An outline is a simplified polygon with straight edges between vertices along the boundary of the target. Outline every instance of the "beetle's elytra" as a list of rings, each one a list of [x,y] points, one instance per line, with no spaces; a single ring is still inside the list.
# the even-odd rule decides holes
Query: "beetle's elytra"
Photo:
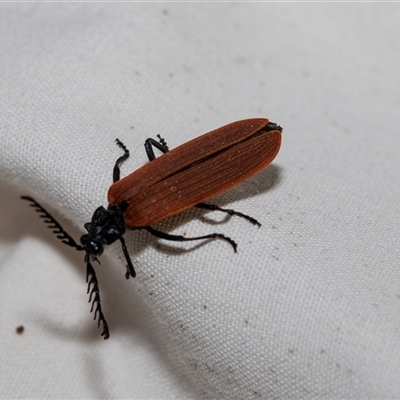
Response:
[[[217,233],[191,238],[166,233],[155,229],[151,225],[192,207],[197,207],[210,210],[216,210],[241,217],[256,225],[261,225],[257,220],[245,214],[204,202],[249,178],[263,169],[272,162],[280,149],[282,128],[266,119],[259,118],[237,121],[198,137],[170,151],[165,141],[158,134],[159,140],[150,138],[145,141],[145,148],[150,162],[124,178],[120,179],[120,166],[129,156],[129,152],[122,142],[116,139],[117,144],[125,153],[115,161],[113,173],[113,182],[108,192],[108,209],[101,206],[95,210],[91,222],[84,224],[87,233],[82,236],[78,245],[74,240],[50,214],[31,197],[23,196],[21,198],[29,201],[52,230],[63,243],[85,253],[89,299],[92,304],[91,311],[94,311],[94,319],[98,318],[98,325],[103,324],[102,335],[104,339],[109,339],[109,329],[102,310],[97,277],[91,262],[97,261],[105,246],[120,240],[127,265],[126,278],[135,277],[136,273],[126,247],[123,235],[127,229],[144,229],[159,238],[175,241],[186,241],[219,238],[228,242],[236,253],[237,245],[231,238]],[[156,159],[153,146],[164,153]]]

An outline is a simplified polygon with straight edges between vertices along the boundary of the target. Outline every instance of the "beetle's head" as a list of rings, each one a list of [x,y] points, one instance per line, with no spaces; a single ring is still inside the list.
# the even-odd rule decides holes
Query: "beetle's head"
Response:
[[[104,247],[104,245],[99,241],[98,241],[89,234],[84,234],[80,239],[80,241],[85,250],[87,255],[93,260],[94,260],[103,253]]]

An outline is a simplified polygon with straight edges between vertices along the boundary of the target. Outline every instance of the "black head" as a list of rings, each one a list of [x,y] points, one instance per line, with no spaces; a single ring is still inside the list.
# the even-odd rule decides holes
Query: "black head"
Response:
[[[126,206],[121,207],[111,206],[107,209],[100,205],[94,212],[91,222],[85,224],[84,226],[88,233],[81,237],[80,242],[86,253],[86,259],[96,260],[103,252],[105,245],[111,244],[122,237],[125,233],[126,229],[123,213],[126,208]]]

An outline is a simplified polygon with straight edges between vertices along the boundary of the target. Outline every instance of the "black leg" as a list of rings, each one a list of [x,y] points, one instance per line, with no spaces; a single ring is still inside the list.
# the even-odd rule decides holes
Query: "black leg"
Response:
[[[120,178],[120,164],[124,162],[129,156],[129,151],[123,143],[118,139],[116,139],[116,142],[119,147],[124,150],[125,154],[122,156],[118,158],[114,166],[113,173],[113,182],[117,182]]]
[[[108,325],[102,311],[100,295],[98,282],[95,271],[90,262],[87,260],[87,278],[86,280],[88,284],[88,288],[87,292],[89,295],[89,303],[93,303],[92,304],[90,312],[94,311],[94,320],[98,319],[98,326],[99,328],[102,321],[103,326],[103,330],[101,334],[105,340],[109,338],[110,334],[109,333]],[[91,301],[93,296],[93,302]]]
[[[236,253],[237,251],[237,246],[236,242],[232,239],[222,234],[215,233],[203,236],[197,237],[188,238],[183,236],[169,234],[164,232],[159,231],[151,227],[144,227],[143,229],[147,230],[150,233],[155,236],[166,240],[175,241],[190,241],[208,239],[213,239],[217,238],[222,239],[228,242],[233,248]]]
[[[124,255],[126,259],[127,263],[127,270],[125,275],[126,279],[128,279],[132,276],[133,279],[136,275],[132,262],[126,247],[125,241],[123,237],[120,237],[119,239],[121,243]]]
[[[253,224],[258,226],[259,227],[262,225],[255,219],[245,214],[236,211],[231,209],[224,209],[212,204],[204,203],[199,203],[195,205],[195,207],[214,211],[219,211],[224,212],[232,216],[233,215],[244,218]]]
[[[145,142],[144,146],[148,157],[150,162],[156,158],[156,157],[154,153],[153,147],[157,148],[159,150],[164,153],[168,152],[170,150],[169,149],[164,139],[159,135],[157,135],[159,139],[158,141],[152,138],[148,138]]]

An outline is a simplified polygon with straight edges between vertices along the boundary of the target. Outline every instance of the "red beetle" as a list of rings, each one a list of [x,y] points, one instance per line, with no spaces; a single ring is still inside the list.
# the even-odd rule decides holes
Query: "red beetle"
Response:
[[[124,154],[116,161],[113,172],[113,182],[108,192],[108,209],[101,206],[94,212],[91,222],[84,224],[87,233],[82,236],[79,245],[73,239],[49,213],[31,197],[23,196],[22,199],[28,200],[61,241],[79,251],[85,251],[89,300],[92,304],[91,311],[95,308],[94,319],[98,318],[98,324],[103,323],[102,337],[109,339],[109,329],[102,310],[97,277],[90,261],[96,261],[103,252],[104,246],[120,240],[127,263],[126,278],[135,277],[136,273],[128,253],[123,236],[127,229],[143,229],[160,238],[175,241],[186,241],[219,238],[229,242],[236,253],[237,245],[231,238],[217,233],[189,238],[160,231],[150,226],[156,223],[192,207],[221,211],[244,218],[256,225],[262,225],[251,216],[203,202],[238,184],[262,170],[274,160],[280,148],[282,128],[266,119],[258,118],[234,122],[198,137],[170,151],[166,143],[159,135],[159,141],[150,138],[145,141],[145,148],[150,162],[124,178],[120,180],[120,166],[129,156],[129,152],[122,142],[116,139],[117,145],[124,150]],[[156,159],[154,154],[153,146],[165,153]]]

